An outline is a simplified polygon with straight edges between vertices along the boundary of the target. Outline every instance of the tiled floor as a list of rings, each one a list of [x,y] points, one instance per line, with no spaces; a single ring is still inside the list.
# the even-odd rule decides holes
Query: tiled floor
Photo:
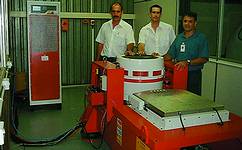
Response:
[[[62,109],[58,110],[59,109],[49,109],[51,108],[45,109],[46,108],[39,109],[39,108],[32,111],[27,107],[27,102],[20,101],[21,106],[18,110],[19,124],[18,128],[21,136],[28,140],[44,140],[53,138],[63,133],[73,127],[78,123],[80,117],[83,112],[84,100],[85,87],[73,87],[69,88],[63,88],[62,94],[63,96]],[[62,142],[58,144],[53,146],[37,147],[25,147],[15,143],[11,141],[10,150],[36,150],[40,149],[47,150],[90,150],[94,149],[89,143],[82,140],[81,136],[79,131],[73,134],[68,138]],[[108,146],[104,143],[101,148],[103,150],[109,150]]]

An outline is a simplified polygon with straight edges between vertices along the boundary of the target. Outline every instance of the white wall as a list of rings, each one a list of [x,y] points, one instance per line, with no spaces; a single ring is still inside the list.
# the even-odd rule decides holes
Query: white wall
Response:
[[[205,64],[203,69],[202,72],[202,96],[204,96],[208,98],[209,99],[214,100],[214,96],[215,82],[215,75],[216,67],[216,63],[209,62]]]
[[[228,62],[226,62],[220,61],[217,67],[217,69],[216,88],[215,85],[215,79],[216,63],[212,62],[208,62],[205,66],[203,70],[203,77],[202,96],[204,96],[210,99],[213,99],[214,95],[214,90],[216,89],[215,101],[220,104],[226,105],[225,106],[225,108],[230,111],[242,117],[242,65],[236,64],[238,65]]]

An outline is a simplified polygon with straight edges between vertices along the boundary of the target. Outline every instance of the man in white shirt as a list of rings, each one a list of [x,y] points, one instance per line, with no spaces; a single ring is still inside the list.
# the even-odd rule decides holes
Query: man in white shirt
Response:
[[[104,59],[102,58],[106,56],[108,61],[114,62],[116,61],[116,57],[124,54],[129,55],[133,55],[133,54],[132,50],[135,42],[134,37],[134,33],[131,25],[130,25],[121,19],[123,12],[123,8],[121,4],[122,3],[116,2],[111,5],[110,11],[112,18],[113,19],[109,21],[104,23],[101,28],[97,36],[96,41],[97,43],[98,41],[97,53],[96,60],[100,60]]]
[[[158,5],[154,5],[150,7],[150,14],[151,22],[145,26],[140,30],[139,37],[138,53],[142,55],[147,55],[162,56],[166,54],[170,46],[174,40],[175,38],[175,33],[172,26],[171,25],[160,21],[160,19],[162,12],[162,7]]]

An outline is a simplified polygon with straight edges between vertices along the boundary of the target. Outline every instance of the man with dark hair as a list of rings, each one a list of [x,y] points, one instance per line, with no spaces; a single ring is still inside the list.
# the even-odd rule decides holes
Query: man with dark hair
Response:
[[[168,50],[175,38],[175,33],[172,26],[171,25],[160,21],[160,18],[162,14],[162,7],[158,5],[154,5],[150,7],[150,13],[149,15],[151,19],[151,22],[145,26],[140,30],[139,37],[138,53],[142,55],[149,54],[147,55],[162,56],[167,53]]]
[[[160,9],[160,13],[162,13],[162,7],[160,5],[154,4],[156,5],[152,5],[149,10],[150,14],[151,13],[153,8],[159,8]]]
[[[178,35],[175,40],[172,44],[168,52],[165,56],[165,60],[173,60],[178,69],[182,69],[188,65],[188,80],[187,87],[188,91],[190,91],[196,94],[201,95],[201,85],[202,75],[201,68],[202,70],[204,63],[208,62],[209,53],[208,46],[208,42],[204,34],[201,33],[196,30],[197,22],[197,14],[193,12],[188,12],[183,15],[182,19],[184,32]]]
[[[122,3],[116,2],[111,5],[110,11],[112,18],[110,21],[104,23],[100,29],[99,33],[98,34],[96,40],[98,43],[96,60],[103,60],[103,57],[106,57],[108,61],[112,62],[116,62],[116,57],[124,54],[128,55],[132,55],[133,54],[132,50],[135,42],[134,37],[134,33],[131,25],[130,25],[121,19],[123,12],[123,8],[121,4]]]
[[[112,12],[113,6],[114,5],[119,5],[120,7],[121,13],[123,11],[123,7],[121,3],[119,2],[115,2],[111,4],[110,8],[110,12]]]

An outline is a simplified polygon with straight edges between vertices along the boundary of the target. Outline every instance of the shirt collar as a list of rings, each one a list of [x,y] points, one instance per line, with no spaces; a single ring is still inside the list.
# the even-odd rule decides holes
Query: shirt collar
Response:
[[[151,22],[147,25],[149,29],[153,30],[152,25],[151,27]],[[160,21],[158,28],[156,29],[162,29],[161,23]]]
[[[196,30],[192,35],[193,36],[191,36],[187,38],[195,37],[199,34],[198,33]],[[183,31],[182,37],[185,38],[186,38],[184,34],[184,33]]]
[[[123,22],[122,18],[117,26],[125,27],[124,26],[124,20]],[[109,22],[111,29],[112,27],[112,18]]]

